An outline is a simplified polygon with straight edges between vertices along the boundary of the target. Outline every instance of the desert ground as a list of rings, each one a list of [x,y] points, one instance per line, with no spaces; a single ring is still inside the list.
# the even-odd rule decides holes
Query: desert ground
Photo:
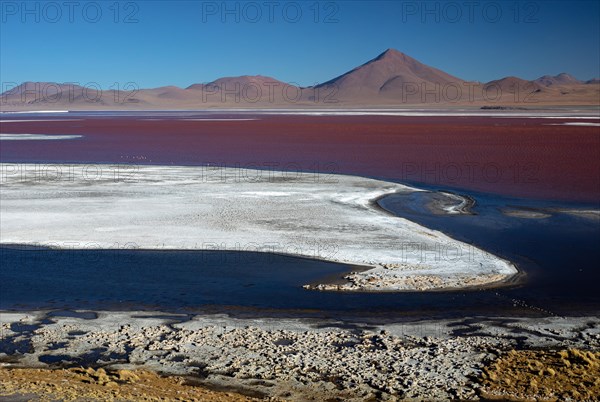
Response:
[[[149,400],[246,400],[239,396],[211,395],[208,390],[190,387],[197,384],[212,390],[228,390],[265,400],[319,401],[324,400],[364,401],[369,400],[502,400],[506,398],[517,401],[537,400],[594,401],[598,395],[598,349],[600,345],[600,323],[596,317],[563,318],[555,317],[522,319],[473,317],[455,320],[406,322],[386,325],[358,325],[348,328],[346,323],[334,320],[264,319],[238,319],[225,316],[194,316],[139,312],[101,312],[71,316],[3,312],[1,318],[4,344],[18,349],[12,360],[3,351],[4,368],[0,368],[0,377],[7,385],[0,395],[19,393],[74,400],[80,397],[124,400],[143,397]],[[156,372],[177,377],[161,380],[148,372]],[[59,369],[47,375],[41,369]],[[31,368],[22,372],[14,368],[22,366]],[[171,392],[159,389],[167,383]]]

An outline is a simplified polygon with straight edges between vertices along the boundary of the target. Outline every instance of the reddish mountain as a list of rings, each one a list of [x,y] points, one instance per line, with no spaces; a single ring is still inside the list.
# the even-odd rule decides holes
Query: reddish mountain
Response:
[[[77,85],[70,83],[38,82],[26,82],[18,86],[7,90],[0,95],[2,110],[16,110],[23,108],[34,110],[38,108],[45,110],[112,108],[116,109],[131,105],[150,106],[140,95],[142,91],[137,90],[125,91],[103,90],[96,84],[84,86]]]
[[[511,76],[500,79],[491,81],[485,84],[484,87],[490,87],[495,86],[500,88],[504,91],[511,91],[517,89],[526,89],[529,91],[533,91],[542,89],[541,85],[534,81],[528,81],[514,76]]]
[[[466,81],[424,64],[405,54],[393,49],[388,50],[364,64],[322,84],[312,87],[302,88],[265,76],[251,76],[227,77],[203,84],[195,84],[185,88],[170,86],[148,89],[97,92],[96,88],[85,88],[67,83],[59,84],[48,82],[26,82],[2,93],[1,111],[19,110],[136,109],[201,109],[215,107],[260,107],[264,108],[323,107],[395,106],[419,104],[434,105],[492,106],[531,102],[560,105],[598,105],[600,97],[600,87],[597,79],[582,82],[565,73],[554,76],[544,76],[531,82],[512,76],[484,83]]]
[[[3,100],[28,103],[36,103],[42,101],[50,101],[59,102],[63,96],[74,98],[82,95],[84,88],[75,84],[63,83],[63,84],[51,82],[25,82],[12,88],[9,88],[2,94]],[[87,92],[93,92],[92,88]]]
[[[281,86],[290,85],[274,78],[260,75],[253,76],[243,75],[245,76],[231,77],[224,77],[205,84],[193,84],[185,89],[202,89],[209,86],[217,87],[223,89],[232,89],[239,85],[240,87],[249,86],[257,86],[261,87],[276,86]]]
[[[204,103],[215,103],[213,102],[244,104],[244,103],[262,105],[268,106],[270,104],[276,105],[286,101],[284,97],[288,92],[293,96],[301,90],[297,86],[280,81],[274,78],[260,75],[252,76],[245,75],[236,77],[224,77],[208,83],[202,84],[193,84],[185,89],[196,96],[200,96]]]
[[[538,84],[547,87],[555,85],[568,85],[581,84],[583,83],[570,75],[565,73],[561,73],[555,76],[545,75],[533,81]]]
[[[424,85],[426,89],[435,88],[436,85],[457,84],[462,85],[464,80],[422,63],[405,54],[393,49],[388,49],[377,57],[362,65],[338,77],[317,86],[317,88],[328,87],[336,88],[341,99],[347,100],[351,99],[355,100],[381,98],[402,99],[407,90],[412,92]]]

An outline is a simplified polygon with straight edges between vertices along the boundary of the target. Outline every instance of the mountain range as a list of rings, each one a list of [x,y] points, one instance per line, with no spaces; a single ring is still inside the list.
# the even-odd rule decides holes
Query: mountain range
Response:
[[[224,77],[208,83],[194,84],[186,88],[171,86],[148,89],[138,89],[134,83],[126,84],[121,88],[101,90],[97,86],[46,82],[27,82],[7,88],[1,95],[0,111],[41,110],[168,110],[218,108],[291,108],[382,107],[399,107],[412,105],[448,107],[455,106],[499,107],[534,107],[538,105],[600,105],[600,80],[596,78],[583,82],[564,72],[555,76],[546,75],[531,81],[511,76],[484,83],[456,77],[438,69],[424,64],[398,50],[388,49],[377,57],[337,77],[318,85],[303,87],[283,82],[271,77],[255,76]]]

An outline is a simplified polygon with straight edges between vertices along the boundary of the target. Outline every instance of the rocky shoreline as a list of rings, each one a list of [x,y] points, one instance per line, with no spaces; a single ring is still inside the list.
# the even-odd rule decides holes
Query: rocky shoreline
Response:
[[[511,351],[536,348],[600,350],[600,320],[596,317],[563,318],[468,318],[452,320],[420,321],[380,325],[354,324],[332,320],[282,319],[241,319],[220,315],[206,316],[170,315],[145,312],[76,312],[59,316],[44,312],[28,313],[2,312],[0,316],[2,336],[0,358],[3,368],[55,368],[84,367],[108,370],[147,370],[161,374],[181,376],[191,383],[211,388],[233,390],[246,395],[297,401],[337,399],[352,401],[377,400],[480,400],[482,393],[482,375],[487,366]]]

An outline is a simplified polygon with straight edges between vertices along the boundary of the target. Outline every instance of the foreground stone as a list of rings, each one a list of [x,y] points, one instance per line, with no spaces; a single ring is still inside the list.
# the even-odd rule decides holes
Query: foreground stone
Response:
[[[2,313],[2,345],[0,359],[7,368],[68,368],[91,367],[96,382],[108,383],[129,380],[111,374],[123,370],[149,370],[159,373],[184,377],[189,384],[237,390],[247,395],[298,401],[337,399],[347,401],[382,400],[478,400],[481,394],[481,378],[485,368],[515,347],[528,348],[600,350],[600,322],[597,318],[471,319],[364,326],[357,324],[350,329],[342,329],[337,321],[287,319],[271,320],[263,319],[247,320],[218,316],[159,316],[147,313],[99,313],[97,318],[50,317],[41,313],[33,314]],[[495,388],[485,382],[491,396]],[[104,368],[106,376],[97,371]]]

